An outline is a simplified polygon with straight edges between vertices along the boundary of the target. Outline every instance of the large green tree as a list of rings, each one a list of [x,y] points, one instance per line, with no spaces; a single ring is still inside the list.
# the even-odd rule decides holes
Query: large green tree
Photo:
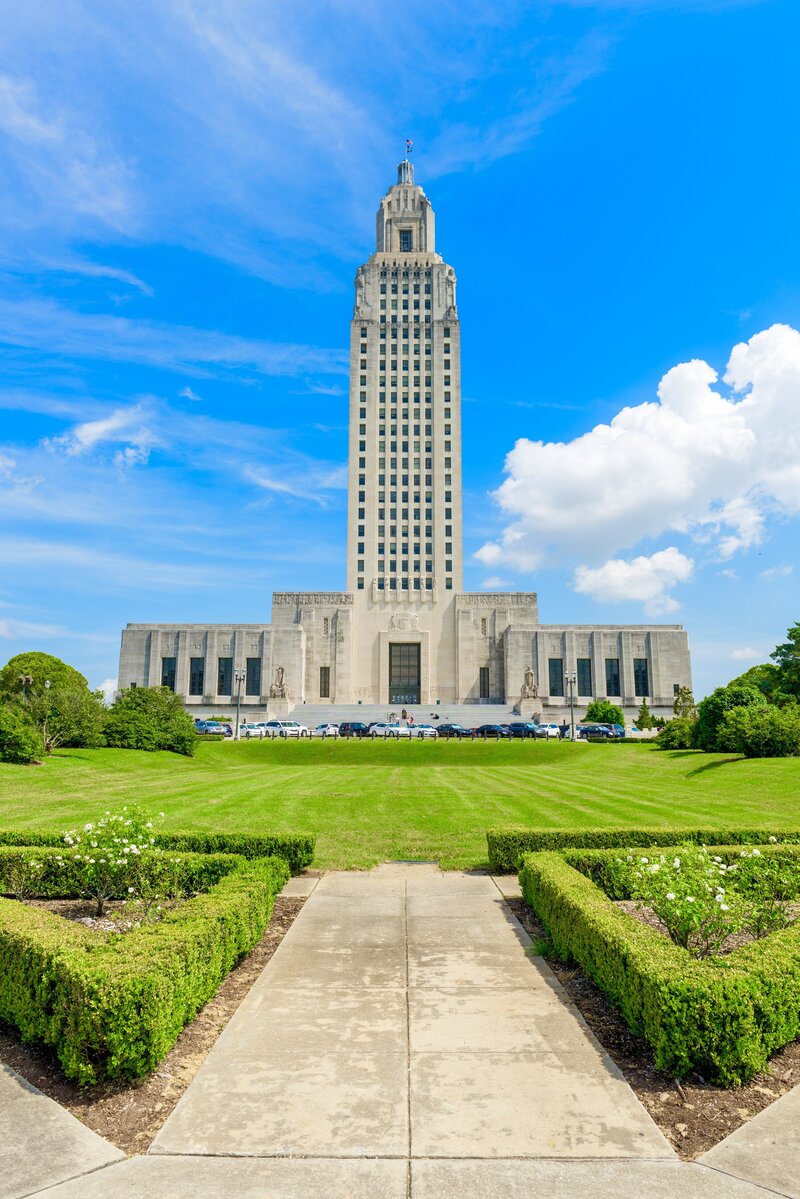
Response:
[[[40,692],[34,691],[21,706],[29,713],[31,719],[40,732],[46,754],[50,754],[54,748],[61,746],[96,747],[104,744],[104,728],[106,713],[102,692],[89,692],[88,686],[78,686],[61,683]]]
[[[762,707],[767,705],[767,700],[761,691],[754,687],[733,685],[717,688],[711,695],[702,700],[698,706],[698,718],[693,731],[693,743],[695,747],[710,752],[716,752],[721,748],[718,742],[719,727],[726,713],[734,708]]]
[[[787,631],[787,641],[777,646],[775,650],[770,656],[776,664],[780,679],[780,690],[800,701],[800,623],[797,623]]]
[[[0,701],[7,701],[43,692],[48,681],[51,688],[60,687],[75,687],[88,690],[88,683],[85,677],[75,669],[56,657],[39,651],[30,651],[13,656],[0,671]]]

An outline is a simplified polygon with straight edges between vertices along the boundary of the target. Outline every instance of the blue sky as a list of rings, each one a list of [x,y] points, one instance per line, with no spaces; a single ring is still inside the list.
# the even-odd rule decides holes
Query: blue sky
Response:
[[[418,178],[436,208],[438,249],[458,272],[463,354],[466,588],[537,589],[542,621],[684,622],[690,632],[698,696],[766,656],[797,618],[800,454],[800,186],[797,0],[559,0],[535,3],[316,4],[222,0],[139,0],[139,4],[30,0],[0,28],[0,661],[23,649],[42,648],[75,663],[95,686],[115,676],[120,627],[131,621],[269,621],[271,590],[344,586],[347,348],[354,270],[374,249],[374,213],[410,135]]]

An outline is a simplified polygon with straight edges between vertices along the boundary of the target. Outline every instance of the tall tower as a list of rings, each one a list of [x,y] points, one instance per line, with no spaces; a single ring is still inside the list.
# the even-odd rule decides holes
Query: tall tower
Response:
[[[407,160],[398,165],[397,181],[381,200],[377,215],[376,252],[357,270],[350,347],[350,383],[347,589],[373,604],[433,604],[462,589],[460,331],[455,298],[455,273],[435,251],[435,221],[431,204],[414,179],[413,165]]]

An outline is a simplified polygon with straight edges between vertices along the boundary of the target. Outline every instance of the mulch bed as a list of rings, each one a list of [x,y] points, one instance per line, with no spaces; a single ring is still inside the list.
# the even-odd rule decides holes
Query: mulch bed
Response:
[[[130,1155],[144,1153],[196,1074],[219,1035],[272,956],[302,907],[305,899],[277,896],[271,919],[262,939],[249,956],[231,971],[214,996],[182,1032],[173,1048],[153,1075],[136,1083],[101,1084],[84,1090],[64,1079],[57,1061],[44,1051],[22,1045],[15,1031],[0,1024],[0,1060],[48,1096],[66,1108],[83,1123]]]
[[[795,1041],[770,1058],[768,1073],[758,1074],[742,1087],[725,1089],[709,1085],[695,1074],[679,1082],[667,1073],[654,1067],[652,1051],[646,1043],[633,1035],[622,1017],[594,983],[585,977],[579,969],[548,958],[548,964],[597,1039],[622,1072],[630,1086],[683,1160],[693,1160],[711,1148],[743,1124],[800,1083],[800,1041]],[[521,899],[509,899],[508,903],[514,914],[534,941],[547,935],[532,909]]]

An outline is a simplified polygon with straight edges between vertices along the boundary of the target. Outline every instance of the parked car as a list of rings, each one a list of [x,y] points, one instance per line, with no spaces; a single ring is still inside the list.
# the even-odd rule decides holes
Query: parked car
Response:
[[[396,723],[389,726],[392,732],[392,735],[396,738],[410,738],[412,734],[412,729],[407,726]]]
[[[499,739],[506,738],[510,736],[509,732],[500,724],[484,724],[472,730],[473,737],[482,739],[493,738]]]
[[[244,723],[239,725],[239,734],[240,738],[249,739],[255,738],[262,739],[266,736],[264,722],[257,723]]]
[[[271,737],[294,738],[307,737],[310,735],[307,727],[301,725],[297,722],[293,721],[270,720],[264,723],[264,727],[265,735]]]
[[[195,722],[195,732],[199,735],[210,735],[214,734],[228,736],[232,736],[233,730],[232,726],[226,723],[210,721],[199,720]]]
[[[559,738],[561,734],[560,726],[556,723],[543,723],[538,726],[539,731],[538,735],[548,738]]]
[[[431,725],[423,724],[411,726],[410,731],[412,737],[435,739],[439,736],[437,728]]]
[[[609,740],[619,735],[613,732],[610,726],[594,723],[588,724],[584,723],[577,726],[576,731],[577,738],[586,739],[594,738],[598,739]]]
[[[373,739],[382,738],[390,738],[395,735],[393,726],[385,722],[372,722],[368,727],[369,736]]]
[[[327,723],[323,723],[315,727],[312,735],[324,739],[327,737],[339,738],[339,725]]]
[[[446,723],[439,726],[437,730],[439,738],[449,739],[453,738],[460,739],[471,737],[471,731],[462,725],[455,723]]]
[[[518,721],[516,722],[511,722],[507,727],[509,733],[511,737],[527,739],[531,739],[535,738],[538,727],[535,722],[530,722]]]
[[[345,738],[363,738],[369,736],[369,730],[367,725],[363,722],[351,721],[346,721],[339,724],[339,736]]]

